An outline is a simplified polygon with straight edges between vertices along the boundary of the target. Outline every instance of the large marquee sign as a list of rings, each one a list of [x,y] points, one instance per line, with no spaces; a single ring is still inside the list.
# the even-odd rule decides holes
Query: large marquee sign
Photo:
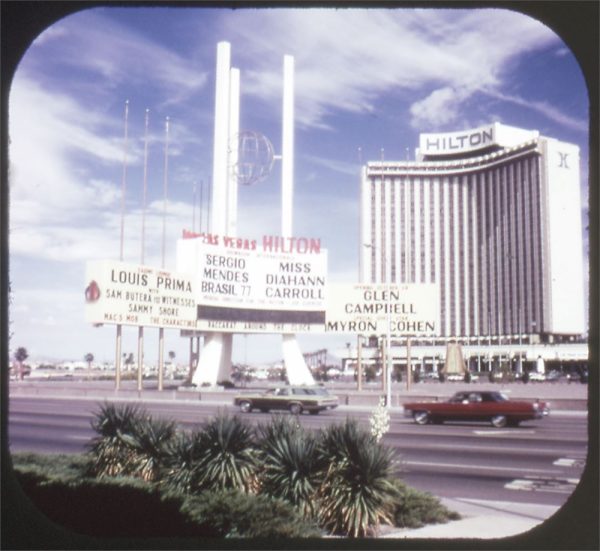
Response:
[[[112,324],[187,329],[196,327],[195,285],[191,278],[187,275],[150,267],[106,260],[88,262],[86,268],[85,312],[87,321],[94,324]]]
[[[384,334],[389,331],[392,336],[420,336],[433,335],[439,332],[439,313],[438,286],[434,284],[331,284],[328,290],[326,331],[338,333]]]
[[[498,123],[494,123],[483,127],[455,132],[437,133],[424,133],[419,136],[419,154],[426,156],[450,156],[494,148],[515,146],[538,137],[538,132],[521,129]]]
[[[459,132],[428,134],[420,134],[419,149],[421,154],[430,155],[454,154],[458,152],[465,152],[472,151],[488,147],[496,143],[496,137],[494,124],[485,127]]]
[[[197,305],[197,330],[231,332],[308,332],[323,331],[325,321],[327,269],[327,252],[320,248],[311,248],[308,241],[281,242],[274,238],[257,242],[245,240],[233,241],[218,240],[206,236],[194,239],[183,239],[178,242],[178,271],[186,273],[197,281],[195,297]]]

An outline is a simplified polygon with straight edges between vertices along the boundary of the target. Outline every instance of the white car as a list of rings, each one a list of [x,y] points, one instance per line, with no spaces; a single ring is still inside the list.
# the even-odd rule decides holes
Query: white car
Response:
[[[546,380],[546,377],[544,373],[534,372],[529,372],[528,376],[530,381],[537,381],[541,382]]]

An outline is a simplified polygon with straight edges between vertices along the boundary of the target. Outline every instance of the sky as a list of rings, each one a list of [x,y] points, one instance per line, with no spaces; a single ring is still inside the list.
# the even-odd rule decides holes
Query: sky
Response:
[[[267,135],[278,155],[281,147],[283,56],[295,58],[295,102],[294,235],[320,238],[329,255],[329,280],[356,283],[358,276],[359,168],[367,160],[414,158],[420,132],[460,131],[495,122],[532,130],[580,146],[582,209],[587,220],[588,100],[584,79],[573,53],[551,29],[527,15],[500,9],[247,9],[128,7],[89,8],[57,21],[34,40],[20,62],[11,85],[9,99],[9,166],[10,350],[25,346],[32,360],[81,360],[89,352],[99,361],[114,361],[115,326],[91,327],[84,318],[85,263],[90,260],[120,258],[121,200],[125,202],[124,262],[140,263],[142,255],[142,214],[145,210],[144,263],[158,268],[161,264],[165,180],[167,184],[165,268],[176,270],[176,242],[184,229],[207,230],[213,145],[216,48],[219,41],[231,43],[232,65],[241,69],[241,128]],[[260,183],[240,188],[238,235],[251,238],[280,233],[280,167],[277,162],[271,175]],[[233,360],[257,363],[281,360],[280,336],[235,336]],[[352,340],[352,336],[298,335],[304,353],[327,347],[332,353]],[[190,341],[167,329],[165,347],[186,364]],[[148,364],[158,358],[158,330],[147,329],[144,351]],[[137,329],[123,327],[123,352],[137,352]],[[128,107],[127,169],[123,193],[125,103]],[[146,111],[148,116],[146,208],[143,199]],[[167,172],[165,168],[166,118],[169,118]],[[587,260],[587,235],[582,227]]]

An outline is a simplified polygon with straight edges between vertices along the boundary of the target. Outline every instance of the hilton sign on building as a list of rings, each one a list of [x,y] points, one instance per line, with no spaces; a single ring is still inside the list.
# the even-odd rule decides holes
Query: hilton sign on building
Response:
[[[421,134],[415,161],[370,161],[362,170],[361,199],[361,282],[436,283],[440,287],[439,337],[468,339],[500,335],[508,342],[517,342],[526,335],[533,340],[554,342],[585,332],[582,230],[578,147],[526,130],[495,124],[461,132]]]

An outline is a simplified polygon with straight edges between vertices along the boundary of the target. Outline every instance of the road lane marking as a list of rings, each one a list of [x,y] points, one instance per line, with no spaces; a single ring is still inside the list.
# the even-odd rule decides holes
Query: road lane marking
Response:
[[[568,467],[566,468],[576,467],[583,468],[586,463],[585,458],[559,458],[552,463],[556,466]]]
[[[565,458],[561,458],[553,462],[554,465],[558,466],[573,467],[576,461],[577,460]]]
[[[492,429],[488,430],[475,430],[472,432],[476,435],[486,436],[505,435],[510,434],[508,435],[536,434],[536,430],[503,430],[505,431],[499,430],[495,430]]]
[[[560,470],[544,469],[537,469],[518,467],[508,467],[490,466],[472,465],[444,463],[440,463],[416,461],[401,461],[401,465],[423,466],[430,467],[448,468],[459,469],[464,472],[465,470],[496,471],[505,471],[514,473],[515,471],[522,472],[537,473],[551,475],[559,475],[564,472]]]
[[[548,478],[539,478],[530,477],[523,479],[516,479],[504,485],[505,489],[521,491],[544,492],[553,493],[572,494],[580,479],[568,478],[570,479]]]

